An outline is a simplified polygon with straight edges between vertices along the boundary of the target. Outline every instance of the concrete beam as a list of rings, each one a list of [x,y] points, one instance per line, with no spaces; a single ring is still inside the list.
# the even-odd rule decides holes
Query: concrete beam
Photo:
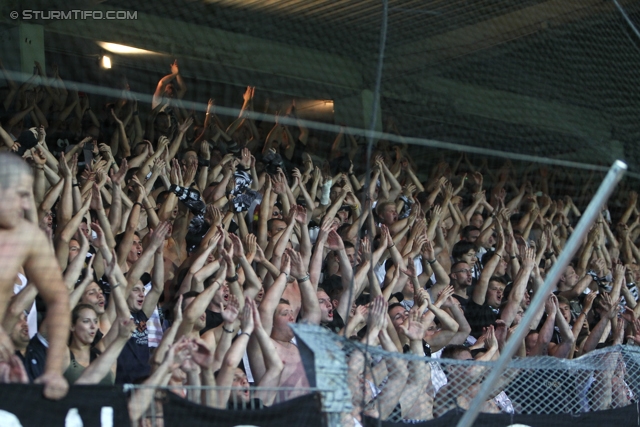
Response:
[[[370,90],[365,90],[352,96],[350,96],[334,99],[334,117],[336,123],[345,124],[349,126],[364,129],[370,129],[370,125],[374,103],[374,93]],[[382,131],[382,114],[379,108],[374,129],[376,131]]]
[[[557,102],[543,100],[510,92],[490,89],[437,77],[428,77],[414,80],[411,85],[386,87],[383,96],[423,105],[445,104],[461,113],[518,125],[534,126],[539,128],[595,140],[608,140],[611,136],[611,124],[597,111]]]
[[[385,72],[387,77],[399,74],[404,72],[426,68],[430,65],[465,56],[477,51],[486,50],[503,43],[533,34],[550,27],[565,25],[594,15],[611,11],[615,9],[613,2],[604,2],[600,0],[550,0],[474,24],[456,29],[411,43],[400,45],[393,51],[393,58],[411,58],[411,61],[390,61],[385,64]],[[621,3],[631,3],[631,0],[622,0]]]
[[[361,123],[364,128],[369,119],[366,83],[362,71],[367,68],[357,61],[337,55],[293,45],[279,43],[201,25],[194,25],[172,19],[138,12],[136,20],[69,20],[47,21],[45,27],[46,37],[62,49],[81,49],[82,44],[93,46],[93,40],[115,42],[165,54],[167,66],[174,56],[185,60],[189,65],[182,67],[185,77],[237,85],[257,84],[260,89],[308,98],[335,99],[336,116],[355,117],[349,123]],[[609,139],[609,125],[597,112],[573,106],[475,86],[435,77],[412,79],[411,85],[390,78],[383,86],[383,96],[427,106],[431,96],[444,101],[460,112],[516,124],[521,124],[581,136],[587,133],[593,138]],[[531,26],[562,13],[592,11],[602,0],[550,0],[541,4],[398,48],[390,53],[384,71],[401,70],[432,59],[421,59],[409,54],[419,49],[441,48],[439,56],[451,57],[464,54],[484,43],[497,43],[522,31],[530,31]],[[157,60],[122,56],[117,57],[130,67],[157,73]],[[104,5],[92,6],[93,10],[111,10]],[[412,60],[393,61],[403,56]],[[78,42],[64,45],[69,38]],[[9,22],[6,17],[0,17],[0,21]]]
[[[168,18],[138,12],[136,20],[121,21],[117,20],[101,20],[98,26],[94,20],[52,21],[46,25],[46,32],[94,40],[105,41],[132,46],[181,58],[187,58],[213,64],[225,68],[243,70],[248,73],[256,72],[267,75],[278,76],[279,80],[290,79],[294,82],[302,82],[335,88],[340,91],[360,90],[363,83],[359,63],[340,56],[298,46],[280,43],[204,26],[191,24]],[[92,9],[106,11],[112,9],[100,4]],[[252,82],[236,82],[242,84],[248,84]]]
[[[15,26],[5,31],[0,34],[0,52],[3,52],[2,59],[6,68],[12,70],[18,70],[25,74],[32,75],[34,68],[34,61],[38,61],[45,71],[45,47],[43,26],[26,23],[20,23],[20,25]],[[5,55],[4,51],[10,53]]]

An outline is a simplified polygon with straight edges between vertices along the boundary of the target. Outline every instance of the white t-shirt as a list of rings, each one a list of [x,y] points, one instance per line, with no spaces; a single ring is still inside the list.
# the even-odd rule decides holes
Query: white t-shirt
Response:
[[[32,338],[37,332],[37,313],[35,299],[29,311],[27,318],[27,322],[29,331],[29,337]],[[26,287],[28,282],[26,277],[22,274],[18,272],[18,277],[21,282],[20,284],[14,284],[14,294],[18,294],[23,289]]]

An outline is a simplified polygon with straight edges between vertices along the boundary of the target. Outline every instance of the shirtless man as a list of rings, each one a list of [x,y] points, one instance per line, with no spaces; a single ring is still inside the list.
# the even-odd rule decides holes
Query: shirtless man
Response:
[[[0,153],[0,241],[0,318],[4,319],[5,314],[13,293],[13,282],[19,270],[22,266],[30,282],[35,284],[39,293],[47,305],[48,338],[49,346],[44,374],[35,381],[44,385],[44,394],[46,398],[59,399],[65,396],[68,390],[68,384],[62,375],[64,358],[66,354],[70,323],[70,316],[68,291],[63,281],[61,271],[48,240],[37,224],[27,221],[28,212],[36,212],[33,193],[33,174],[31,168],[16,155],[8,153]],[[6,362],[14,353],[14,347],[10,338],[4,328],[0,328],[0,361]]]
[[[487,369],[481,366],[461,365],[452,364],[448,366],[447,384],[438,390],[435,401],[434,410],[434,416],[441,416],[449,410],[459,408],[468,409],[470,403],[478,392]],[[489,326],[484,343],[486,351],[474,359],[481,361],[490,361],[499,358],[498,343],[492,326]],[[474,360],[469,349],[460,345],[452,345],[445,348],[442,354],[442,359],[469,360]],[[493,398],[488,400],[483,404],[482,412],[489,413],[498,413],[502,411]]]
[[[284,365],[284,369],[280,378],[279,387],[287,387],[304,388],[309,386],[300,354],[297,346],[293,341],[294,335],[289,323],[295,323],[294,309],[287,300],[281,298],[287,284],[289,275],[297,280],[300,291],[302,304],[300,320],[311,324],[320,325],[321,313],[316,292],[316,287],[310,281],[309,274],[305,272],[300,254],[288,248],[283,255],[280,274],[265,294],[259,308],[260,316],[265,331],[269,334],[278,354]],[[256,340],[251,339],[249,343],[249,354],[251,370],[256,381],[260,381],[266,370],[263,356]],[[304,394],[296,391],[287,391],[282,398],[289,399]]]

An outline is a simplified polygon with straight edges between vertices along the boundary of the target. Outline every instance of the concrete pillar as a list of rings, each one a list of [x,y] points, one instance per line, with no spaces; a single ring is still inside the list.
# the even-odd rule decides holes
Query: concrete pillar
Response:
[[[369,130],[374,102],[374,93],[370,90],[366,89],[351,96],[334,99],[334,115],[336,124],[345,124],[350,127]],[[380,107],[379,107],[374,129],[377,131],[382,131],[382,124]]]
[[[0,50],[2,53],[2,60],[4,65],[7,70],[24,73],[26,78],[34,73],[34,61],[38,61],[46,73],[45,61],[44,27],[41,25],[22,23],[5,31],[0,34]],[[15,78],[17,84],[23,83]]]

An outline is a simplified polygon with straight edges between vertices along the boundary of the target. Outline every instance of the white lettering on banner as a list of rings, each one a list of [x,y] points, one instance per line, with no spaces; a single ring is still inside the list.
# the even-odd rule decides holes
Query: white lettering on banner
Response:
[[[18,417],[12,413],[4,410],[0,410],[0,426],[5,427],[23,427]],[[77,408],[70,408],[65,419],[65,427],[84,427],[82,419]],[[101,407],[101,427],[114,427],[113,417],[114,419],[114,411],[112,407]],[[256,426],[236,426],[239,427],[258,427]]]
[[[114,423],[113,421],[114,415],[114,411],[112,407],[102,407],[101,410],[101,427],[113,427]]]
[[[67,413],[65,420],[65,427],[83,427],[83,422],[81,417],[80,416],[77,408],[70,408],[68,412]]]
[[[0,410],[0,425],[4,427],[23,427],[21,423],[18,418],[14,414],[4,410]]]

